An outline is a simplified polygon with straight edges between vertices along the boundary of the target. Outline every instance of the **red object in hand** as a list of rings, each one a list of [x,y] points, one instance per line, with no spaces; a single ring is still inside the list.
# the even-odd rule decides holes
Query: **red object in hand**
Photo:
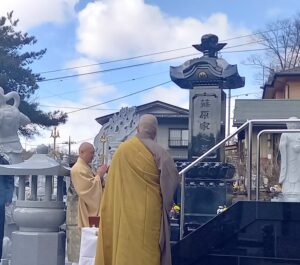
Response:
[[[92,227],[97,227],[98,229],[100,221],[100,217],[98,216],[89,216],[88,218],[89,222],[89,226]]]

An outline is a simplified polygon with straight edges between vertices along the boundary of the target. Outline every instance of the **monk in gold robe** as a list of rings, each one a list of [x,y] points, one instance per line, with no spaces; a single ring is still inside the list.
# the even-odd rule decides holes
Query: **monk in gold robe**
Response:
[[[169,212],[172,206],[173,195],[178,184],[179,177],[173,160],[167,152],[154,141],[156,137],[158,123],[156,119],[153,115],[146,114],[141,117],[139,123],[136,136],[120,145],[113,156],[107,179],[106,186],[102,201],[100,217],[101,217],[96,256],[95,265],[171,265],[170,236],[168,217]]]
[[[89,222],[88,218],[91,216],[99,216],[100,212],[100,205],[102,194],[102,181],[103,177],[107,170],[106,165],[101,165],[97,170],[96,176],[93,172],[90,165],[94,156],[95,149],[92,144],[85,142],[80,145],[79,152],[79,157],[77,161],[74,165],[71,170],[71,180],[74,186],[75,190],[78,195],[78,227],[89,227]]]

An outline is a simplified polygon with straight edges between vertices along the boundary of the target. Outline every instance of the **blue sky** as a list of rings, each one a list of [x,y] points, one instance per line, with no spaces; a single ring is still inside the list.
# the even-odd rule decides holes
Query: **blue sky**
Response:
[[[105,62],[179,48],[187,47],[200,42],[202,35],[208,33],[218,34],[220,41],[249,34],[257,30],[263,29],[266,24],[280,18],[290,18],[300,11],[300,2],[296,0],[212,0],[208,1],[192,0],[104,0],[98,1],[74,0],[0,0],[0,14],[4,15],[14,9],[15,17],[20,19],[19,28],[37,37],[38,42],[32,49],[47,48],[47,53],[42,59],[31,66],[35,72],[42,72]],[[83,107],[101,103],[169,80],[169,67],[181,64],[193,56],[170,61],[122,70],[39,83],[40,87],[36,97],[45,111],[60,109],[68,112]],[[64,125],[59,127],[61,137],[58,142],[66,141],[69,135],[76,141],[93,138],[100,129],[94,118],[113,112],[123,106],[139,105],[156,100],[160,100],[183,107],[188,107],[188,91],[181,89],[174,84],[170,83],[136,95],[89,109],[69,114],[69,121]],[[246,77],[246,86],[231,93],[242,96],[232,98],[260,97],[260,84],[254,78],[257,69],[242,64],[250,54],[249,52],[230,53],[229,51],[256,49],[258,45],[247,45],[252,40],[246,37],[229,41],[227,47],[243,44],[247,44],[237,48],[229,48],[222,55],[230,64],[238,64],[240,74]],[[126,61],[42,74],[47,79],[96,71],[196,53],[194,48]],[[26,143],[27,147],[39,143],[51,143],[50,131],[43,131],[42,136]]]

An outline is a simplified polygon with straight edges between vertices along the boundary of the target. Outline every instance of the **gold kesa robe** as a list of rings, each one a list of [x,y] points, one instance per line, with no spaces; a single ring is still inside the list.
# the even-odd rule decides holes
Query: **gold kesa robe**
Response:
[[[80,158],[79,157],[77,161],[74,165],[71,170],[71,179],[77,194],[78,194],[78,227],[89,227],[89,223],[88,218],[90,216],[99,216],[100,210],[100,205],[102,193],[102,189],[100,177],[94,175],[90,167],[85,161]]]
[[[101,206],[101,217],[95,265],[161,265],[160,235],[163,212],[163,197],[161,193],[160,180],[160,172],[153,155],[143,142],[137,136],[121,144],[115,153],[108,173],[107,182]]]

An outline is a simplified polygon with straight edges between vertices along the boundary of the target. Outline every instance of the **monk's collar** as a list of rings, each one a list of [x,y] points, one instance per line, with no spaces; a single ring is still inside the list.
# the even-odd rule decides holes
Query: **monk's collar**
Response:
[[[141,133],[137,133],[136,136],[140,139],[144,139],[153,140],[149,135]]]
[[[90,164],[86,163],[82,158],[78,157],[78,160],[81,161],[79,162],[84,164],[88,167],[91,167]]]

